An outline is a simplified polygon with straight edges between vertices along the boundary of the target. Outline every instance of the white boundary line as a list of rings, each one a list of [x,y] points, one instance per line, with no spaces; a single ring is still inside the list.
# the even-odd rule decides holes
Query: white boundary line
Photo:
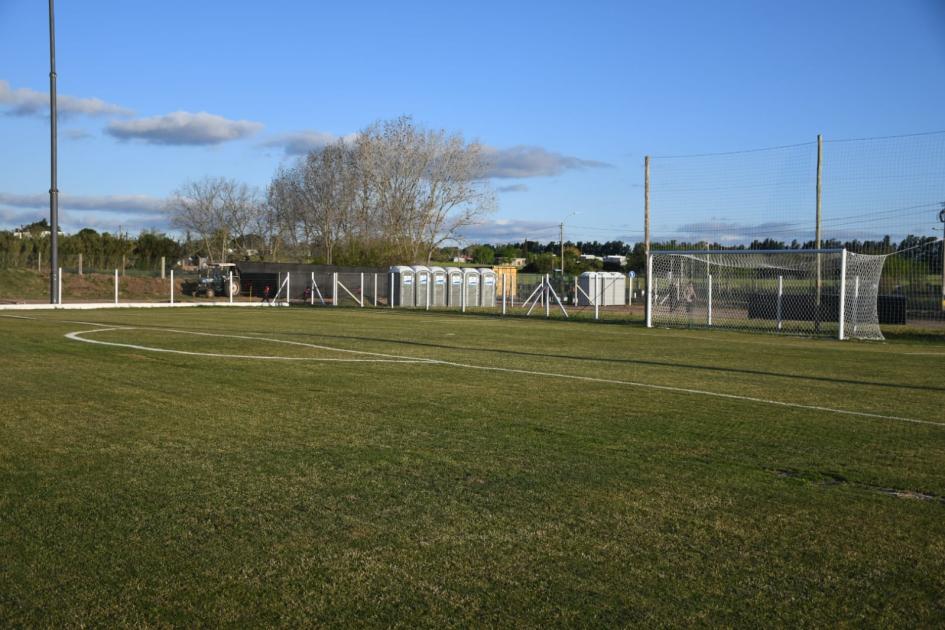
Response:
[[[126,348],[152,352],[221,358],[291,361],[400,363],[429,363],[431,360],[393,357],[376,353],[347,350],[297,342],[248,336],[216,334],[168,329],[149,329],[165,332],[242,339],[247,339],[302,346],[332,351],[379,356],[384,358],[335,358],[313,357],[284,357],[268,355],[248,355],[187,351],[89,339],[85,338],[81,335],[119,330],[136,330],[136,327],[110,327],[66,333],[65,337],[72,340],[92,344]]]
[[[164,349],[144,346],[85,339],[81,335],[114,330],[132,330],[138,327],[112,327],[68,333],[64,336],[72,340],[101,345],[130,348],[145,351],[212,357],[271,360],[355,362],[421,363],[479,370],[547,377],[626,386],[734,400],[865,418],[887,420],[941,427],[945,427],[945,423],[928,420],[781,401],[741,395],[623,380],[492,366],[485,366],[364,351],[359,351],[308,343],[244,335],[235,335],[155,328],[139,328],[145,330],[215,337],[263,341],[340,352],[381,357],[383,359],[330,359],[221,354]]]

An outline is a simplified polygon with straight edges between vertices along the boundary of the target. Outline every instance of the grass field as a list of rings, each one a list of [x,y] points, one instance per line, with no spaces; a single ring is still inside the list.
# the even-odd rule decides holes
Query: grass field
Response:
[[[771,625],[942,626],[945,613],[945,343],[928,339],[862,343],[570,322],[347,309],[203,309],[0,313],[0,375],[4,396],[0,425],[0,624],[7,626],[116,625],[379,625],[428,626]]]

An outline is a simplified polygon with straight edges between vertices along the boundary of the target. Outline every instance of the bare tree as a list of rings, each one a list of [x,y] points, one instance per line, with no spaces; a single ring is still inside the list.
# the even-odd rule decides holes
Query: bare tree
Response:
[[[187,182],[173,194],[167,205],[172,224],[176,227],[196,234],[204,243],[211,261],[219,254],[218,262],[225,262],[232,245],[239,249],[245,246],[248,238],[258,226],[264,211],[256,190],[244,184],[231,179],[207,177],[202,180]]]

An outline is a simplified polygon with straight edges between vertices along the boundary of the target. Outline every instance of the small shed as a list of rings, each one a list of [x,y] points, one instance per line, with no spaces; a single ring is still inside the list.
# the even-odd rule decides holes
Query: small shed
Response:
[[[596,303],[602,303],[602,293],[600,290],[600,273],[592,271],[580,273],[578,280],[577,302],[578,306],[592,306]]]
[[[430,268],[431,280],[432,284],[431,291],[432,297],[431,306],[436,307],[443,307],[447,306],[447,273],[445,268],[435,266]]]
[[[415,272],[411,267],[398,265],[390,267],[390,272],[392,276],[392,305],[402,307],[413,307],[415,304],[414,298],[415,292]]]
[[[622,273],[616,272],[603,272],[604,280],[603,305],[625,305],[626,301],[626,278]]]
[[[495,307],[496,303],[496,282],[497,276],[496,272],[488,268],[479,268],[480,278],[480,294],[479,305],[483,307]]]
[[[458,308],[462,305],[463,285],[463,273],[462,269],[454,267],[450,267],[446,269],[447,279],[447,306],[454,308]]]

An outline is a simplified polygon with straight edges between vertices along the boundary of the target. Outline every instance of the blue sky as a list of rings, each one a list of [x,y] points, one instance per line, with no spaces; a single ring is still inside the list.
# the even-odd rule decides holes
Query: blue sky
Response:
[[[718,152],[810,142],[821,132],[829,139],[904,134],[945,129],[945,4],[942,0],[860,1],[475,2],[471,3],[373,2],[165,2],[59,2],[57,8],[57,62],[60,103],[60,184],[65,229],[88,225],[107,231],[166,227],[160,202],[186,180],[221,174],[264,188],[278,165],[321,139],[350,134],[378,119],[408,114],[426,126],[457,131],[494,149],[505,168],[495,173],[500,208],[489,224],[470,231],[470,238],[557,238],[556,223],[572,212],[567,236],[574,239],[638,238],[642,223],[642,156]],[[46,3],[25,0],[0,0],[0,226],[15,226],[48,214],[49,158],[45,101],[48,85],[48,39]],[[677,212],[680,223],[706,219]],[[789,220],[792,208],[778,208]]]

